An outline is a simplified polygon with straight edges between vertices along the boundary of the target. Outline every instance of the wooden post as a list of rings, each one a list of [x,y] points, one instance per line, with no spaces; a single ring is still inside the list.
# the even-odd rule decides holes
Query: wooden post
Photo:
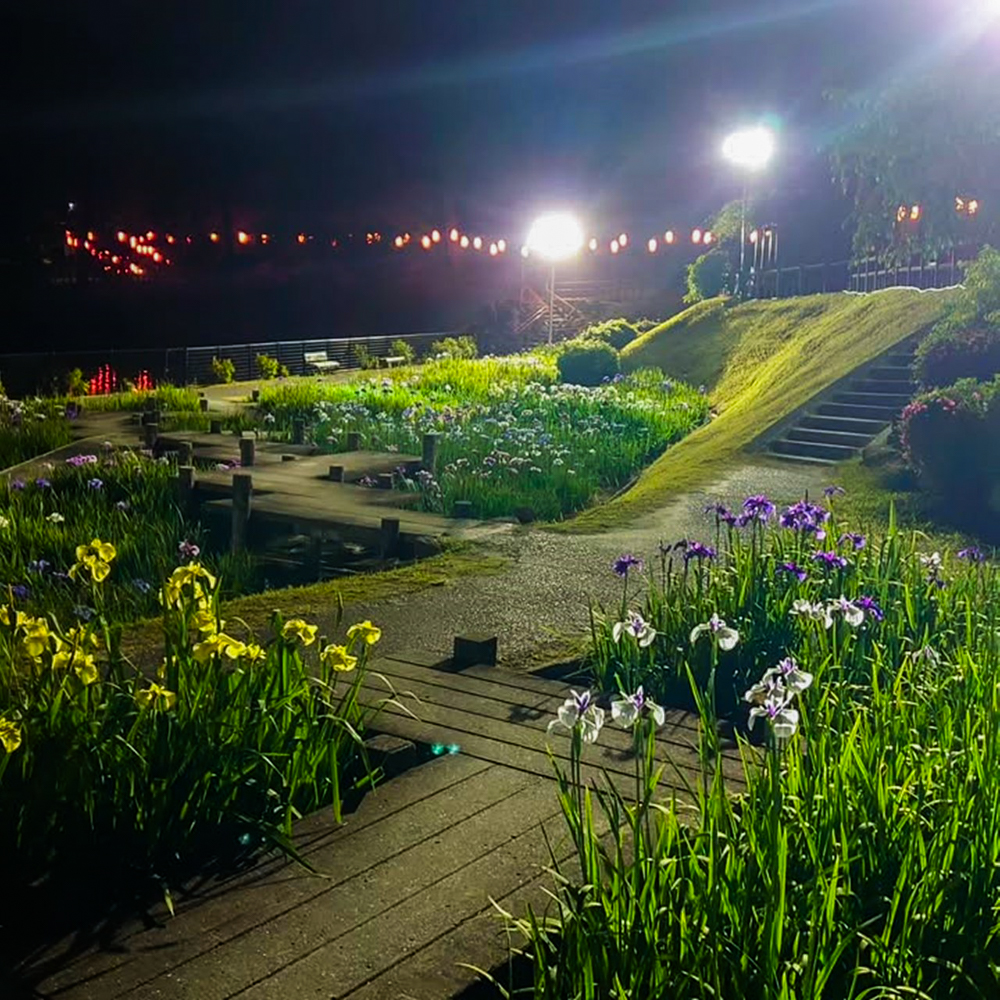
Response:
[[[155,447],[158,435],[158,423],[149,421],[144,425],[144,439],[145,447],[151,450]]]
[[[178,449],[178,461],[180,466],[193,466],[193,443],[190,441],[180,441]]]
[[[468,519],[472,517],[472,502],[465,500],[456,500],[454,506],[454,517],[461,519]]]
[[[421,465],[424,470],[434,473],[436,464],[439,434],[432,432],[423,434],[422,445],[422,452]]]
[[[195,468],[189,464],[183,464],[178,469],[177,485],[178,493],[178,503],[182,511],[187,515],[192,514],[194,506],[195,474]]]
[[[295,417],[292,422],[292,443],[296,445],[300,445],[304,443],[305,431],[305,422],[301,417]]]
[[[207,413],[209,409],[209,400],[202,396],[199,400],[199,404],[200,412]]]
[[[212,434],[222,434],[222,421],[217,419],[210,420],[210,425],[209,432]]]
[[[378,488],[390,490],[393,488],[395,478],[394,473],[379,473],[377,477]]]
[[[252,467],[255,463],[255,441],[251,438],[241,438],[239,442],[240,452],[240,461],[242,467]]]
[[[344,465],[330,465],[328,475],[329,479],[334,482],[344,482]]]
[[[390,558],[398,552],[400,536],[400,520],[396,518],[381,518],[381,530],[380,549],[382,558]]]
[[[349,432],[347,435],[346,451],[359,451],[360,447],[361,437],[359,432]]]
[[[248,524],[251,510],[252,486],[252,475],[247,473],[234,473],[232,481],[231,551],[235,553],[243,550],[246,546]]]
[[[258,402],[260,397],[260,389],[253,389],[251,392],[251,398],[253,402]]]

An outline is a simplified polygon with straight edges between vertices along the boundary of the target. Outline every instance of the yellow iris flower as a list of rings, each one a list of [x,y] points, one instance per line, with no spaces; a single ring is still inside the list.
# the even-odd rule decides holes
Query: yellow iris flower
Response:
[[[381,637],[381,629],[370,622],[370,620],[366,620],[349,627],[347,631],[347,636],[350,640],[356,636],[360,636],[367,645],[373,645],[379,641]]]
[[[0,717],[0,741],[6,753],[13,753],[21,745],[23,736],[21,728],[14,722],[3,717]]]
[[[163,586],[160,597],[164,607],[172,608],[180,606],[184,597],[184,587],[190,587],[190,595],[200,609],[207,608],[207,599],[205,585],[210,591],[216,587],[216,578],[199,564],[193,562],[176,568]]]
[[[248,643],[245,648],[244,657],[252,663],[264,660],[266,657],[266,652],[256,643]]]
[[[69,574],[73,579],[77,579],[82,570],[86,570],[95,582],[102,582],[109,574],[111,568],[110,564],[116,557],[117,553],[115,547],[111,543],[95,538],[87,545],[79,545],[76,549],[76,555],[77,561],[71,569]]]
[[[34,659],[38,659],[48,648],[50,639],[57,639],[50,632],[46,620],[42,618],[29,619],[25,626],[25,633],[22,639],[22,643],[28,655]]]
[[[285,639],[299,639],[306,647],[315,641],[318,629],[316,625],[307,623],[301,619],[291,619],[284,623],[282,630],[282,634]]]
[[[17,628],[24,627],[32,621],[31,617],[19,610],[15,610],[6,605],[0,606],[0,621],[5,625]]]
[[[225,621],[217,621],[215,614],[211,610],[203,609],[196,612],[191,619],[191,627],[202,634],[212,634],[222,630],[225,626]]]
[[[354,670],[358,662],[358,658],[350,655],[345,646],[329,645],[322,650],[320,657],[321,661],[335,670],[342,672],[348,672]]]
[[[81,650],[75,649],[71,651],[60,651],[55,654],[52,661],[53,670],[64,669],[73,669],[79,679],[85,686],[95,683],[100,678],[93,655],[85,653]]]
[[[195,660],[201,663],[207,662],[213,655],[224,655],[234,660],[244,655],[247,648],[245,644],[222,633],[216,633],[208,637],[194,646],[192,652]]]
[[[176,693],[170,691],[155,682],[151,682],[148,688],[136,691],[135,699],[140,708],[145,709],[151,708],[169,710],[175,706],[177,699]]]

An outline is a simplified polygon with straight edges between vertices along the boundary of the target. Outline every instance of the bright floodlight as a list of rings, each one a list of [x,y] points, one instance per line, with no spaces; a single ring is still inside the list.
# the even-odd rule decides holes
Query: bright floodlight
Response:
[[[776,143],[774,133],[763,125],[740,130],[730,135],[723,144],[722,151],[724,157],[734,164],[751,171],[760,170],[767,166],[775,151]]]
[[[527,245],[531,250],[550,262],[554,262],[566,259],[578,253],[584,244],[584,234],[579,222],[572,216],[567,213],[549,213],[536,219],[528,233]]]

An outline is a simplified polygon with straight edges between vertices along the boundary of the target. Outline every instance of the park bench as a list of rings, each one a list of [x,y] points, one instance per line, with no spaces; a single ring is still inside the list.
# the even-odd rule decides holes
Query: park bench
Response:
[[[316,352],[307,352],[303,355],[305,364],[318,370],[321,374],[338,369],[341,365],[338,361],[329,359],[326,351],[320,351]]]
[[[387,367],[392,367],[396,365],[405,363],[406,358],[402,356],[388,356],[383,359]]]

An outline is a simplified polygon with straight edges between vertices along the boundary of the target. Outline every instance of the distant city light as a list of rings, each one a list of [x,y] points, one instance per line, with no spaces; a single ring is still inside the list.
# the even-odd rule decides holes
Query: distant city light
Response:
[[[691,238],[692,243],[696,244],[700,244],[702,241],[702,237],[703,235],[700,229],[697,228],[692,231]]]
[[[128,238],[125,232],[119,230],[116,235],[117,240],[122,243],[126,242]]]
[[[972,216],[978,213],[980,206],[980,202],[976,199],[970,199],[967,204],[967,211],[970,216]]]
[[[647,243],[648,252],[652,254],[656,253],[658,245],[658,242],[656,238],[650,238]]]
[[[722,154],[730,162],[749,171],[759,171],[766,167],[774,155],[776,144],[775,134],[765,126],[756,126],[736,131],[726,138],[722,147]]]
[[[900,205],[897,211],[897,216],[896,214],[897,222],[901,223],[905,221],[907,217],[909,212],[908,207],[904,205]]]
[[[308,238],[306,234],[300,232],[297,236],[297,242],[301,245],[305,244]]]
[[[175,244],[175,237],[168,233],[165,237],[166,242],[171,245]]]
[[[209,236],[210,241],[214,243],[218,243],[220,238],[219,234],[216,232],[211,232]]]
[[[574,255],[582,248],[584,241],[583,231],[577,219],[568,213],[554,212],[540,216],[532,225],[527,236],[527,246],[545,259],[553,262],[565,259]]]
[[[237,232],[237,242],[241,245],[246,245],[250,243],[250,238],[249,234],[241,230]]]
[[[260,237],[261,243],[265,245],[269,243],[270,239],[270,234],[266,233],[262,233]],[[169,237],[167,242],[170,242]]]
[[[154,241],[156,239],[156,235],[154,231],[150,230],[146,234],[145,238],[150,241]]]
[[[588,240],[587,246],[590,252],[596,252],[598,248],[598,240],[593,237]]]

